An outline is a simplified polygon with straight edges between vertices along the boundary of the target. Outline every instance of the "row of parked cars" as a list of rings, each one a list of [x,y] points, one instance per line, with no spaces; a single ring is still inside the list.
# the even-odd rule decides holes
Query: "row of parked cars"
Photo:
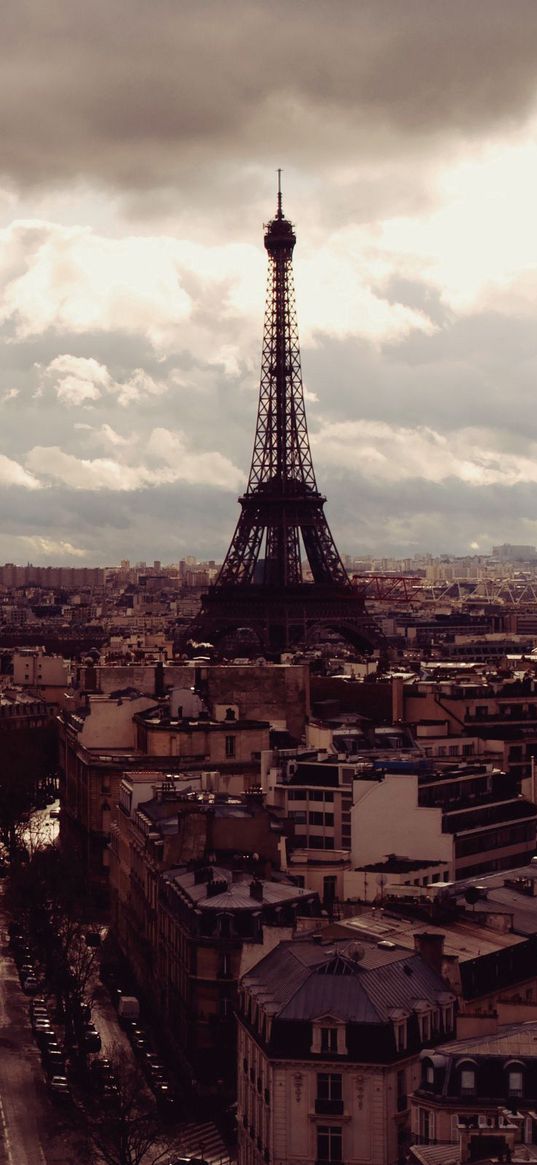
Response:
[[[47,1086],[51,1094],[58,1099],[71,1099],[71,1091],[67,1075],[67,1056],[65,1046],[59,1041],[57,1031],[53,1024],[47,999],[43,993],[44,982],[37,968],[37,962],[31,943],[31,938],[23,926],[15,921],[11,921],[8,926],[9,944],[25,993],[32,996],[30,1004],[30,1017],[33,1034],[39,1048]],[[75,1010],[74,1025],[78,1050],[84,1054],[98,1052],[101,1048],[100,1035],[91,1020],[91,1009],[89,1005],[81,1002]]]
[[[113,974],[108,973],[104,967],[100,975],[107,987],[117,1011],[119,1024],[126,1033],[129,1039],[136,1058],[141,1069],[154,1096],[161,1115],[172,1117],[180,1113],[179,1098],[165,1065],[155,1045],[150,1031],[140,1018],[140,1007],[138,999],[123,988]]]
[[[54,1098],[63,1101],[71,1101],[71,1091],[67,1077],[67,1068],[65,1050],[58,1040],[56,1031],[51,1021],[46,1001],[43,996],[37,996],[30,1002],[30,1013],[32,1030],[40,1051],[47,1087]]]
[[[14,960],[18,970],[22,988],[27,995],[35,995],[40,989],[40,979],[34,953],[22,928],[19,924],[12,922],[9,926],[9,943]]]

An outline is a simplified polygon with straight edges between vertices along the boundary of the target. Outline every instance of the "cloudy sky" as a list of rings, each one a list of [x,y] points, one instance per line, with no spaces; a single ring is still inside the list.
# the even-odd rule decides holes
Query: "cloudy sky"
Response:
[[[327,515],[342,553],[488,552],[495,542],[537,542],[537,5],[531,0],[243,0],[3,0],[0,26],[0,562],[114,563],[121,558],[175,561],[188,553],[220,558],[231,538],[250,461],[255,423],[266,268],[261,226],[274,211],[276,167],[284,168],[284,207],[296,225],[295,276],[310,435],[319,485],[328,496]]]

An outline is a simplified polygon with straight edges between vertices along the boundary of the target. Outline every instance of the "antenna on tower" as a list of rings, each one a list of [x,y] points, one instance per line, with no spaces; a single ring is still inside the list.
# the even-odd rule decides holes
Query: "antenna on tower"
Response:
[[[278,177],[278,190],[277,195],[278,199],[277,206],[277,216],[279,219],[283,218],[282,202],[281,181],[281,175],[282,171],[279,167],[277,171]]]

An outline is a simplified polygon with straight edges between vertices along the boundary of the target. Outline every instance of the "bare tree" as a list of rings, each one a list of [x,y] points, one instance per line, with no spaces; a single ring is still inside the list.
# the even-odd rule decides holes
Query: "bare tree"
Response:
[[[27,863],[17,869],[9,881],[8,903],[14,914],[25,921],[42,965],[48,993],[55,996],[58,1011],[64,1017],[67,1038],[73,1044],[80,1040],[83,1017],[82,1004],[90,999],[96,955],[95,947],[87,943],[86,937],[93,928],[80,919],[79,912],[81,872],[74,856],[67,857],[56,847],[49,845],[35,850]]]
[[[168,1158],[176,1149],[171,1138],[163,1134],[153,1098],[148,1090],[142,1073],[120,1045],[116,1045],[108,1054],[118,1090],[99,1100],[90,1116],[89,1134],[96,1150],[107,1165],[156,1165]]]

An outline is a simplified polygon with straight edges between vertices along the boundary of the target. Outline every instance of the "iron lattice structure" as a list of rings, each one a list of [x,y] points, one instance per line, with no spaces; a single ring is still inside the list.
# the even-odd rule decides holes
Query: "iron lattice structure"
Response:
[[[359,647],[370,649],[379,638],[364,608],[363,597],[352,585],[336,547],[324,513],[325,498],[317,488],[306,422],[292,267],[292,257],[296,239],[292,224],[284,217],[280,190],[276,215],[265,229],[264,241],[269,261],[258,412],[253,453],[247,488],[240,500],[241,512],[228,552],[214,585],[203,598],[201,612],[189,632],[193,639],[217,642],[237,630],[252,632],[260,650],[272,654],[311,640],[323,627],[332,629]],[[304,555],[310,570],[304,577]]]

